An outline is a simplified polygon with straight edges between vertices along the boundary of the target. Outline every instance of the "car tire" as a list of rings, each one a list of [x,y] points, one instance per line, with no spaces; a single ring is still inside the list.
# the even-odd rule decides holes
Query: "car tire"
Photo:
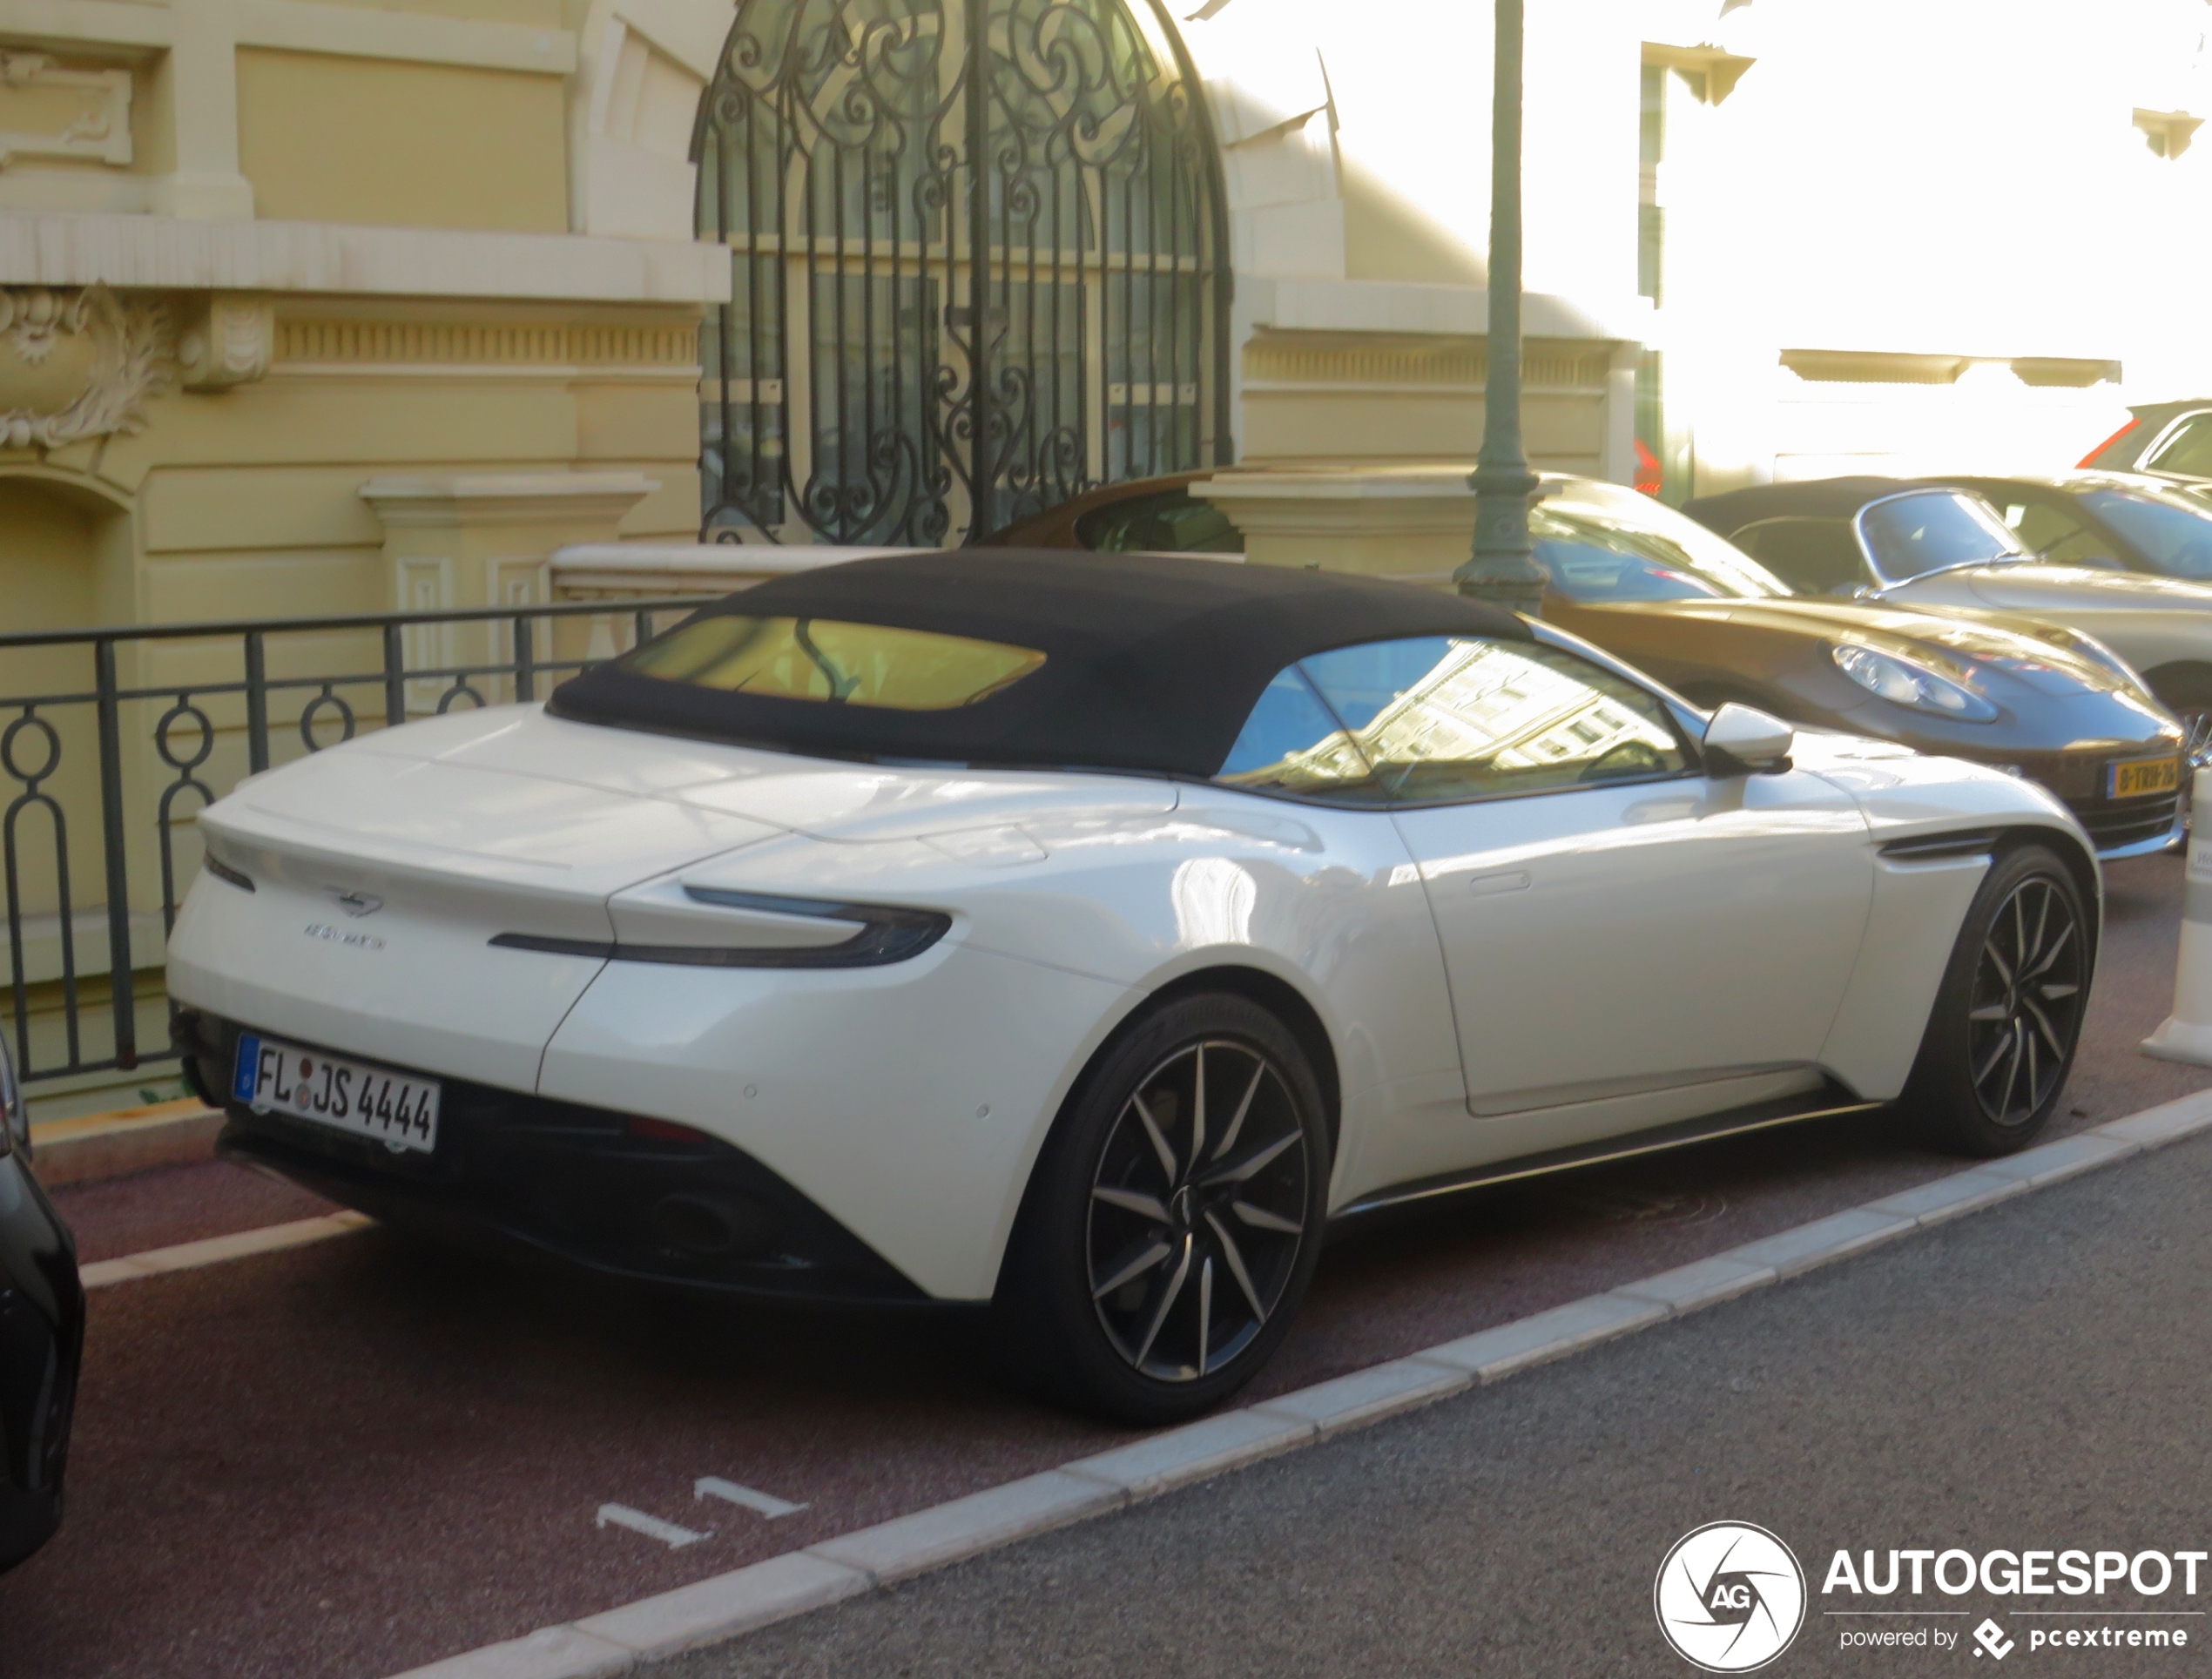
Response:
[[[1198,1415],[1243,1386],[1267,1362],[1289,1327],[1315,1267],[1326,1206],[1330,1146],[1319,1082],[1297,1036],[1271,1012],[1240,995],[1206,992],[1175,998],[1141,1017],[1100,1055],[1069,1100],[1033,1173],[997,1291],[1002,1348],[1016,1376],[1052,1399],[1117,1422],[1150,1426]]]
[[[1919,1055],[1898,1105],[1928,1138],[1949,1151],[1978,1157],[2000,1156],[2025,1147],[2044,1129],[2065,1088],[2080,1035],[2094,961],[2093,930],[2078,885],[2064,861],[2042,845],[2025,845],[1998,854],[1965,918],[1928,1022]]]

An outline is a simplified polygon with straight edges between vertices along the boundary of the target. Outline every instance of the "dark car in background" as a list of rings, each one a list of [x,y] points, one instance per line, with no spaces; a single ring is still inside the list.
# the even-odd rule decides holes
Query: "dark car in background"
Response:
[[[1993,610],[2046,620],[2080,631],[2123,660],[2188,730],[2193,754],[2212,747],[2212,583],[2126,570],[2107,561],[2067,564],[2043,558],[1980,495],[1950,484],[1878,476],[1850,476],[1757,486],[1690,501],[1682,510],[1743,550],[1802,593],[1928,607]]]
[[[1645,670],[1702,706],[1737,700],[1800,725],[1848,732],[2005,768],[2047,786],[2071,808],[2107,859],[2161,849],[2177,835],[2182,731],[2125,665],[2089,637],[2060,625],[1985,612],[1806,598],[1726,541],[1646,496],[1615,484],[1546,473],[1531,524],[1538,558],[1551,576],[1545,618]],[[1031,544],[1102,549],[1113,541],[1156,549],[1201,523],[1144,526],[1163,509],[1212,509],[1189,493],[1197,473],[1105,487],[1019,528]],[[1240,552],[1243,540],[1224,520],[1203,552]]]
[[[1921,751],[2000,766],[2046,786],[2065,802],[2107,860],[2161,850],[2179,836],[2182,730],[2127,667],[2087,637],[2057,625],[1986,612],[1803,597],[1724,539],[1649,497],[1616,484],[1545,475],[1543,496],[1530,516],[1535,556],[1550,578],[1543,617],[1662,680],[1703,707],[1745,703],[1798,724],[1887,739]]]
[[[2212,483],[2212,400],[2195,399],[2130,407],[2131,420],[2083,457],[2078,465],[2082,469],[2159,474],[2178,479]]]
[[[1222,511],[1191,494],[1190,485],[1213,475],[1210,469],[1107,484],[1076,496],[981,540],[977,546],[1063,549],[1103,552],[1238,554],[1244,550],[1244,538]]]
[[[62,1518],[64,1478],[84,1332],[84,1303],[71,1236],[30,1172],[29,1131],[21,1092],[4,1043],[0,1043],[0,1571],[36,1552],[53,1534]]]
[[[2212,582],[2212,501],[2168,481],[2142,474],[2077,470],[2067,473],[2008,476],[1954,475],[1928,481],[1970,490],[1987,500],[2037,557],[2057,563],[2101,565],[2200,582]]]

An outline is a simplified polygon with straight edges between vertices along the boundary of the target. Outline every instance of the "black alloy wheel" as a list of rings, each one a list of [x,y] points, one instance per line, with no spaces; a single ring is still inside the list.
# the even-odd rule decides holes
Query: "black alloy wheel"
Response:
[[[1281,1069],[1250,1042],[1216,1037],[1176,1050],[1132,1089],[1100,1156],[1092,1186],[1087,1244],[1091,1298],[1109,1343],[1134,1369],[1158,1381],[1194,1381],[1225,1366],[1260,1333],[1281,1300],[1306,1235],[1311,1167],[1304,1130]]]
[[[1041,1158],[1008,1255],[998,1300],[1019,1372],[1058,1399],[1122,1421],[1151,1425],[1197,1414],[1235,1390],[1262,1366],[1285,1333],[1313,1271],[1325,1207],[1328,1150],[1319,1089],[1304,1049],[1278,1018],[1243,996],[1207,993],[1174,1000],[1126,1030],[1081,1081]]]
[[[2013,1128],[2028,1123],[2047,1106],[2070,1062],[2084,995],[2084,944],[2080,918],[2055,881],[2033,876],[2013,888],[2000,907],[1983,942],[1976,967],[1968,1023],[1968,1057],[1980,1111],[1996,1125]]]
[[[2031,1141],[2047,1124],[2070,1072],[2094,969],[2094,934],[2078,887],[2062,860],[2040,846],[2028,845],[1998,855],[1966,915],[1929,1021],[1920,1053],[1900,1105],[1916,1115],[1939,1140],[1958,1151],[1986,1157],[2015,1151]]]

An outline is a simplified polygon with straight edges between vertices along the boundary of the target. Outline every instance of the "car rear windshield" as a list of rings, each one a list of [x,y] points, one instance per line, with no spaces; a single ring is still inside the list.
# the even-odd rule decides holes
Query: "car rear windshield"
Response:
[[[2151,567],[2167,575],[2194,579],[2212,579],[2212,510],[2184,497],[2131,490],[2098,489],[2082,492],[2080,500],[2132,546]]]
[[[916,711],[949,710],[977,703],[1007,689],[1044,664],[1046,654],[1026,647],[936,632],[823,618],[725,615],[696,620],[630,653],[620,663],[637,674],[696,687],[760,696]]]
[[[2029,557],[1994,511],[1976,498],[1947,491],[1933,491],[1897,496],[1869,505],[1859,516],[1871,555],[1881,577],[1887,582],[1899,582],[1952,566]]]

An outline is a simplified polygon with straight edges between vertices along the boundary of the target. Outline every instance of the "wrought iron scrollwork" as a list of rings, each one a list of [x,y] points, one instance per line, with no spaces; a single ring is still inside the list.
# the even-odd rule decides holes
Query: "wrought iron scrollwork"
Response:
[[[734,247],[734,290],[704,334],[703,476],[709,538],[799,527],[833,543],[933,543],[984,536],[1102,483],[1227,459],[1226,239],[1216,151],[1195,77],[1158,0],[743,0],[695,131],[700,233]]]

